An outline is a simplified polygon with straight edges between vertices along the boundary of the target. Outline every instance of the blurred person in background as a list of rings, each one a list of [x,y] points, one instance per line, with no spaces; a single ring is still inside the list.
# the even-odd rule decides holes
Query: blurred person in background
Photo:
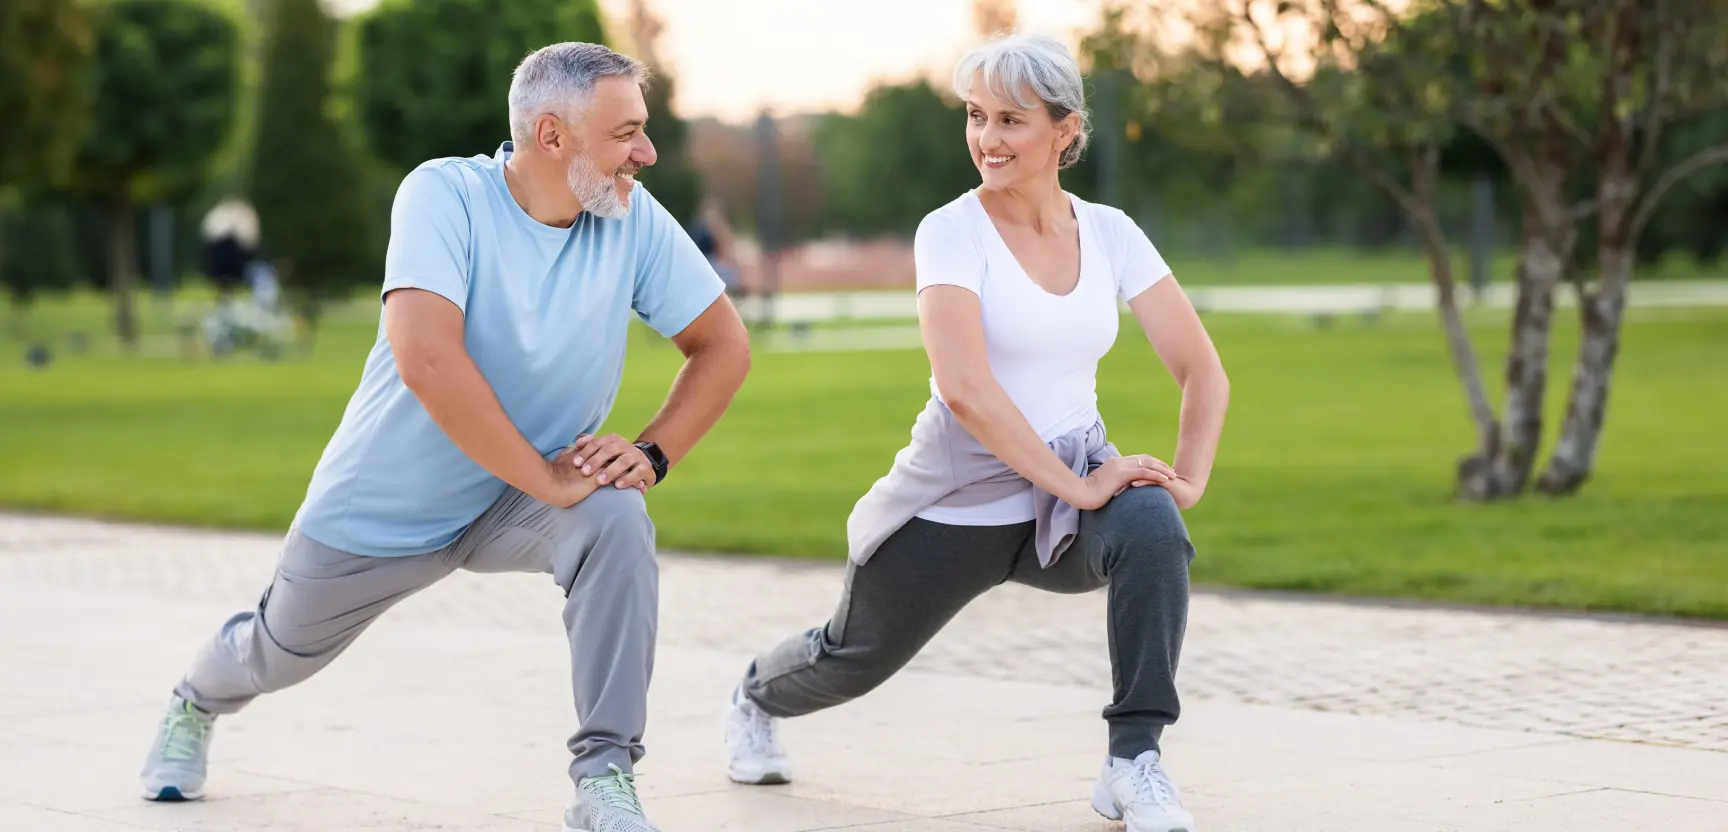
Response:
[[[245,282],[246,269],[256,256],[259,248],[259,220],[252,206],[244,200],[236,197],[229,197],[218,202],[203,218],[200,229],[204,270],[214,286],[219,307],[227,302],[235,290]]]
[[[396,193],[382,289],[381,327],[357,388],[317,467],[279,555],[276,576],[255,607],[230,617],[196,657],[175,689],[142,773],[144,796],[159,801],[202,797],[214,721],[267,693],[301,683],[329,664],[388,608],[455,571],[547,573],[562,594],[578,729],[568,740],[574,795],[562,819],[565,832],[653,832],[633,785],[633,766],[642,756],[656,634],[658,594],[654,528],[644,497],[717,421],[747,374],[748,337],[713,270],[678,224],[633,177],[657,158],[645,130],[644,65],[599,45],[562,42],[527,55],[515,71],[508,98],[510,137],[493,155],[429,160],[407,175]],[[615,434],[597,436],[619,389],[632,310],[676,345],[687,358],[664,406],[633,442]]]
[[[1083,201],[1062,190],[1058,172],[1078,162],[1089,132],[1081,73],[1066,48],[1051,39],[1017,36],[991,42],[966,56],[955,69],[954,86],[968,113],[965,136],[982,185],[923,218],[914,242],[920,324],[932,370],[932,396],[888,473],[858,502],[848,521],[849,565],[837,612],[825,625],[795,635],[753,660],[727,706],[728,776],[743,783],[787,783],[791,766],[779,737],[780,721],[852,701],[890,678],[969,601],[1007,581],[1065,594],[1108,588],[1108,630],[1115,696],[1105,711],[1109,747],[1091,800],[1096,811],[1136,832],[1195,832],[1193,818],[1161,762],[1160,737],[1180,712],[1174,679],[1186,624],[1192,546],[1181,512],[1198,503],[1208,484],[1227,409],[1228,381],[1215,348],[1187,298],[1148,237],[1120,210]],[[1173,463],[1145,455],[1121,456],[1108,440],[1097,408],[1096,367],[1118,335],[1119,301],[1126,302],[1183,396]]]
[[[703,198],[691,235],[698,248],[725,284],[728,294],[736,297],[742,289],[741,274],[733,233],[726,220],[723,208],[716,197],[710,195]]]

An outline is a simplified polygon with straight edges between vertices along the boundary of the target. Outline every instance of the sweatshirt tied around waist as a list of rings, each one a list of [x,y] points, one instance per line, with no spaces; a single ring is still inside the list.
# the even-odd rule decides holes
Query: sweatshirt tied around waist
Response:
[[[1007,497],[1029,486],[1033,490],[1036,552],[1042,567],[1050,567],[1068,547],[1079,528],[1080,510],[1031,483],[991,453],[960,424],[949,408],[936,397],[932,397],[913,425],[910,443],[896,454],[893,466],[856,504],[847,522],[850,561],[862,567],[885,540],[919,513],[933,506],[954,507],[976,505]],[[1121,454],[1108,440],[1101,418],[1091,425],[1056,436],[1048,445],[1076,476],[1085,476],[1092,468]]]

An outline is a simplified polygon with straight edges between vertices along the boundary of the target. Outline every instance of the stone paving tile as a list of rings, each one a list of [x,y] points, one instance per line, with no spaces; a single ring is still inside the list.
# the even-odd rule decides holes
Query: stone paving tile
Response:
[[[1196,592],[1178,684],[1187,699],[1274,705],[1353,714],[1413,717],[1465,725],[1728,751],[1728,628],[1638,620],[1469,612]],[[279,537],[0,514],[0,580],[135,591],[248,605],[256,598],[271,572]],[[839,564],[666,554],[662,559],[662,641],[671,645],[754,653],[827,618],[838,596],[842,571]],[[910,666],[927,671],[1108,690],[1110,676],[1104,627],[1105,595],[1056,596],[1009,584],[966,609]],[[558,628],[558,599],[545,576],[457,574],[434,590],[413,597],[390,614],[408,619],[540,631]]]

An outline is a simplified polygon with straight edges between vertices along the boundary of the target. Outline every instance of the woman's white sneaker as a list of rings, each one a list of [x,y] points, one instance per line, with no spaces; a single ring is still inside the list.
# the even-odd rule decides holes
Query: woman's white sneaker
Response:
[[[1108,819],[1125,821],[1127,832],[1199,832],[1192,816],[1182,805],[1180,792],[1162,768],[1158,750],[1149,750],[1133,760],[1108,757],[1095,787],[1092,803],[1095,810]]]
[[[735,782],[754,785],[783,784],[791,781],[790,760],[778,737],[779,719],[768,715],[742,694],[741,689],[735,689],[730,699],[725,720],[725,736],[728,752],[727,774]]]

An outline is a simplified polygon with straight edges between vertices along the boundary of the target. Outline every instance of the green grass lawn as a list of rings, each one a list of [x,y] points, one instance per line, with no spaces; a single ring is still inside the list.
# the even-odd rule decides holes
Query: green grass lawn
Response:
[[[1297,318],[1213,315],[1207,319],[1233,379],[1234,397],[1219,462],[1208,497],[1188,517],[1198,550],[1194,578],[1205,584],[1728,618],[1728,384],[1728,311],[1724,310],[1635,311],[1628,326],[1597,475],[1578,497],[1469,507],[1450,499],[1453,462],[1470,447],[1470,425],[1431,318],[1397,314],[1372,325],[1348,320],[1322,331]],[[281,530],[295,512],[309,474],[355,383],[377,322],[364,308],[336,317],[311,357],[268,365],[246,356],[224,364],[120,356],[105,342],[86,354],[62,356],[47,372],[24,369],[20,341],[0,339],[0,506],[190,524]],[[844,519],[851,505],[888,466],[926,395],[927,362],[911,349],[852,353],[759,353],[750,379],[726,418],[652,501],[664,548],[841,558]],[[1127,326],[1100,373],[1101,404],[1114,439],[1125,452],[1173,453],[1177,392],[1142,338]],[[609,430],[632,435],[659,404],[678,364],[676,351],[640,330]],[[89,299],[45,305],[26,329],[102,328],[104,309]],[[1556,423],[1577,340],[1573,312],[1561,310],[1550,406]],[[1475,330],[1490,378],[1498,378],[1505,313],[1482,312]]]

